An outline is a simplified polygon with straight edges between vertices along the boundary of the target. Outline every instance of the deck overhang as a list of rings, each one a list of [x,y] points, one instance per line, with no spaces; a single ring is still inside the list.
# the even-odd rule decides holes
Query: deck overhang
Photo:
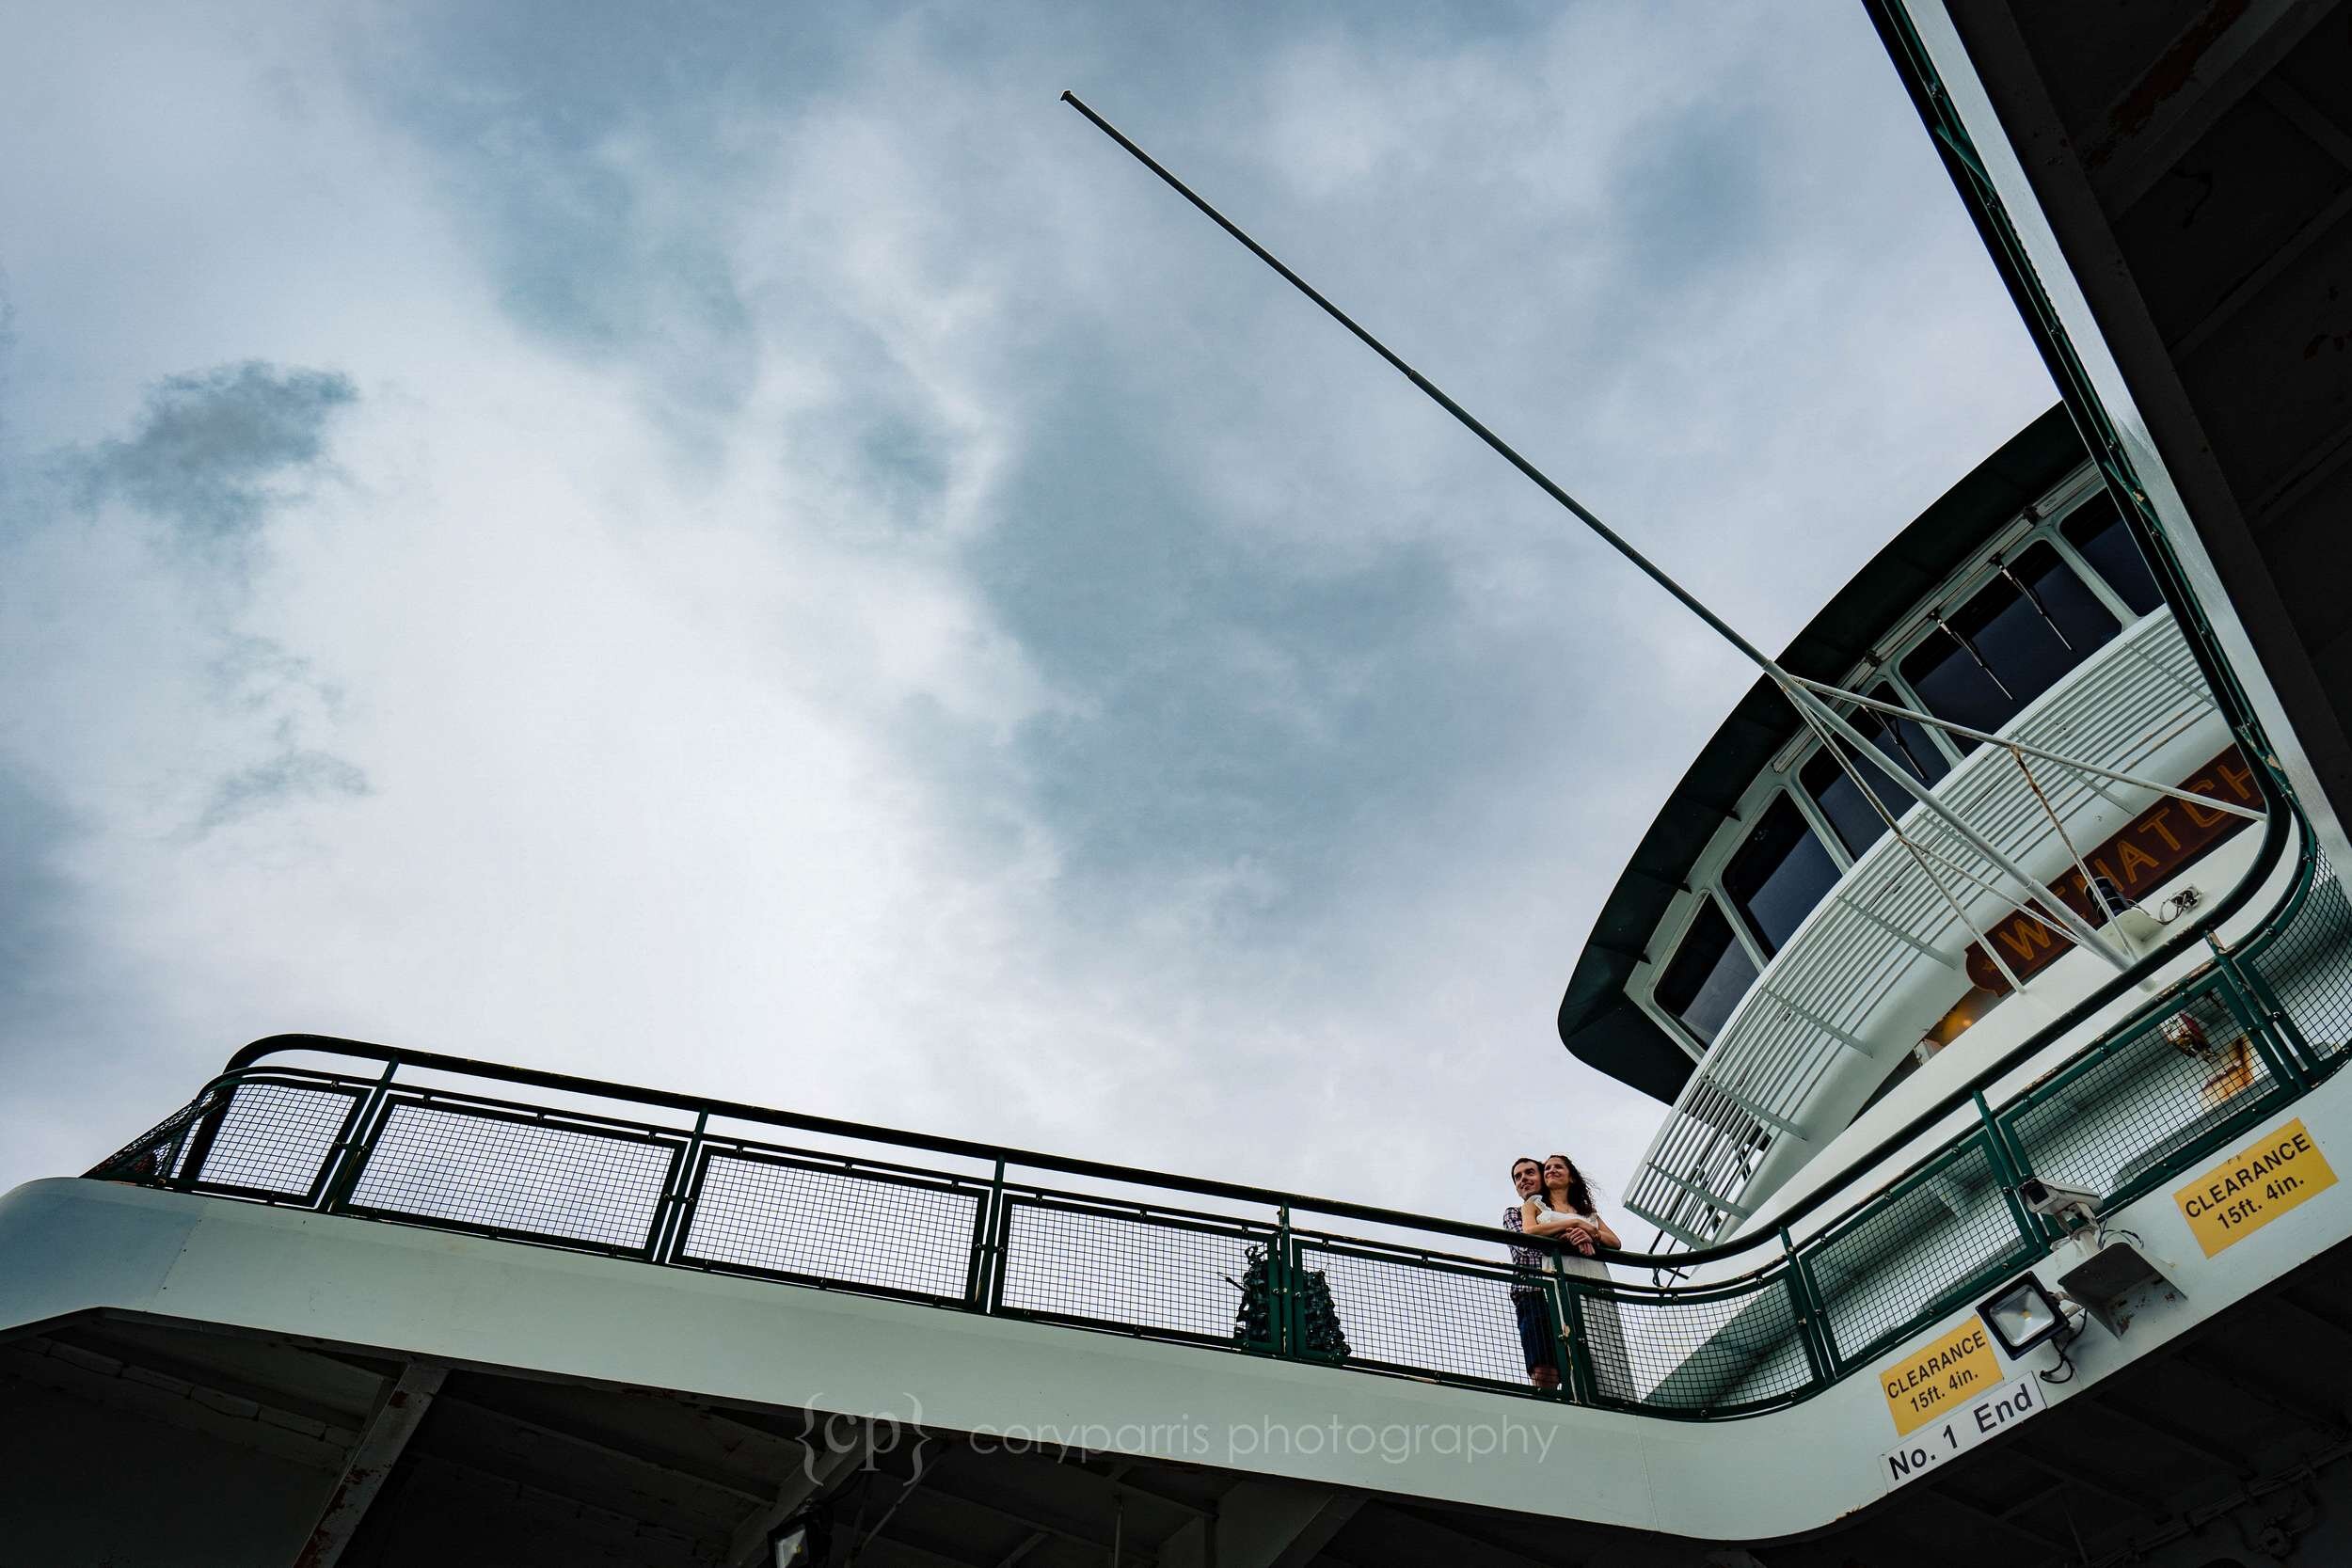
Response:
[[[1625,996],[1626,984],[1676,894],[1751,780],[1800,727],[1786,699],[1760,678],[1739,702],[1672,791],[1606,898],[1576,963],[1557,1015],[1558,1033],[1567,1049],[1588,1064],[1668,1104],[1674,1101],[1695,1065],[1682,1047]],[[1983,545],[1988,536],[2048,494],[2087,460],[2064,409],[2053,407],[2012,437],[1897,535],[1819,612],[1780,656],[1783,667],[1804,678],[1836,682],[1872,656],[1872,644]]]

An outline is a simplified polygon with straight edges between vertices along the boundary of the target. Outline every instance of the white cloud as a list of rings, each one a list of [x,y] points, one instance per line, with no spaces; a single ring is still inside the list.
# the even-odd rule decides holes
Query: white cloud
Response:
[[[1155,42],[1104,19],[1066,38],[1015,13],[986,40],[943,39],[920,15],[852,40],[815,78],[609,103],[610,86],[467,56],[468,24],[255,14],[237,28],[61,10],[0,71],[0,133],[52,152],[0,171],[1,252],[21,335],[0,408],[18,464],[125,436],[159,379],[257,359],[350,378],[322,463],[291,467],[233,594],[158,553],[132,499],[85,512],[21,483],[0,532],[0,761],[57,815],[37,861],[54,977],[2,1053],[14,1078],[0,1181],[82,1165],[189,1090],[236,1043],[285,1028],[343,1034],[1486,1218],[1509,1155],[1570,1145],[1619,1190],[1653,1113],[1560,1052],[1550,1015],[1593,911],[1651,810],[1746,676],[1531,490],[1051,100],[1071,82],[1201,184],[1765,641],[1788,634],[1874,546],[2047,398],[2023,341],[1859,17],[1810,11],[1759,41],[1696,9],[1580,11],[1519,37],[1439,40],[1403,25],[1201,44],[1145,90],[1113,68]],[[1629,203],[1626,181],[1670,176],[1696,195]],[[280,804],[205,814],[241,778]],[[1651,277],[1694,233],[1724,248]]]

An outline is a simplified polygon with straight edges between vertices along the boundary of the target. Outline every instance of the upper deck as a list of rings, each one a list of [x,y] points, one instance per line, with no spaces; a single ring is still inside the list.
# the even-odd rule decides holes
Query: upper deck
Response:
[[[2042,1445],[2113,1408],[2114,1380],[2258,1307],[2250,1299],[2352,1234],[2352,1212],[2329,1191],[2201,1259],[2187,1207],[2231,1150],[2297,1134],[2324,1155],[2352,1147],[2352,1082],[2338,1071],[2352,1014],[2352,907],[2282,812],[2261,833],[2262,885],[2204,910],[2225,953],[2153,990],[2107,986],[2060,1072],[2029,1082],[2001,1068],[1928,1109],[1912,1169],[1792,1205],[1792,1231],[1721,1250],[1730,1276],[1704,1284],[1617,1276],[1529,1275],[1501,1257],[1503,1232],[1454,1222],[304,1036],[265,1042],[83,1181],[36,1182],[0,1204],[0,1387],[139,1463],[94,1467],[27,1443],[0,1472],[0,1515],[24,1479],[158,1525],[150,1547],[207,1528],[162,1455],[215,1458],[223,1433],[326,1468],[279,1490],[296,1538],[335,1478],[383,1474],[391,1386],[449,1403],[414,1439],[425,1469],[381,1513],[405,1532],[426,1513],[481,1528],[523,1492],[552,1490],[568,1533],[586,1513],[609,1515],[638,1560],[747,1562],[769,1521],[820,1495],[856,1497],[858,1446],[795,1458],[792,1433],[918,1430],[951,1454],[955,1478],[905,1514],[935,1532],[941,1512],[1056,1520],[1022,1447],[1059,1446],[1090,1470],[1083,1496],[1107,1510],[1127,1477],[1160,1561],[1267,1560],[1181,1543],[1263,1503],[1343,1528],[1339,1560],[1370,1564],[1448,1558],[1412,1499],[1483,1511],[1461,1528],[1493,1541],[1514,1513],[1549,1514],[1548,1550],[1632,1549],[1625,1533],[1747,1542],[1810,1533],[1886,1503],[1821,1550],[1775,1546],[1768,1561],[1802,1568],[1894,1550],[1917,1524],[1901,1506],[2016,1493],[2010,1528],[2077,1528],[2101,1540],[2136,1527],[2130,1479],[2087,1464],[2106,1493],[2053,1499],[2029,1462],[1966,1469],[1963,1490],[1890,1465],[1885,1373],[1955,1333],[1981,1332],[1976,1305],[2026,1274],[2052,1277],[2070,1256],[2017,1196],[2026,1174],[2082,1187],[2175,1287],[2112,1326],[2083,1325],[2062,1348],[2075,1374],[2045,1383],[2049,1347],[1996,1361],[1988,1374],[2033,1394]],[[2221,1398],[2200,1419],[2266,1466],[2312,1464],[2302,1432]],[[1532,1290],[1564,1335],[1572,1376],[1546,1390],[1519,1377],[1516,1300]],[[1205,1465],[1206,1528],[1148,1502]],[[2182,1016],[2201,1019],[2233,1082],[2171,1037]],[[41,1504],[31,1515],[78,1544],[91,1512]],[[746,1475],[737,1460],[746,1425],[787,1468]],[[354,1566],[428,1560],[380,1536]],[[578,1499],[580,1464],[629,1481]],[[1670,1544],[1612,1560],[1684,1567]],[[723,1470],[723,1488],[687,1488],[684,1468]]]
[[[2026,1036],[2109,971],[2028,911],[2005,870],[1865,760],[1842,754],[1804,730],[1778,692],[1760,683],[1692,765],[1608,901],[1560,1011],[1563,1039],[1585,1060],[1675,1103],[1626,1199],[1677,1243],[1699,1245],[1737,1228],[1774,1192],[1909,1079],[1951,1080]],[[1793,672],[2022,744],[2254,810],[2264,803],[2185,639],[2103,486],[2060,421],[2046,416],[2013,440],[1881,555],[1788,651]],[[1855,710],[1855,723],[1986,843],[2039,879],[2094,927],[2108,927],[2108,907],[2085,885],[2095,878],[2149,911],[2184,909],[2232,885],[2251,853],[2245,819],[1918,723]],[[2132,924],[2111,938],[2126,953],[2154,942]]]

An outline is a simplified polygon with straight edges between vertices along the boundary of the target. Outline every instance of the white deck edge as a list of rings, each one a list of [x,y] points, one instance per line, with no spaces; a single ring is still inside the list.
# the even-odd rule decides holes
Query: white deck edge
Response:
[[[1232,1468],[1298,1481],[1590,1520],[1712,1541],[1761,1541],[1816,1529],[1879,1499],[1893,1430],[1883,1396],[1866,1371],[1790,1409],[1722,1424],[1675,1421],[647,1264],[408,1227],[68,1178],[29,1182],[0,1198],[0,1338],[91,1312],[115,1313],[429,1356],[456,1364],[838,1414]],[[2055,1406],[2352,1233],[2352,1182],[2297,1207],[2214,1259],[2204,1259],[2166,1190],[2143,1197],[2121,1214],[2186,1293],[2186,1300],[2142,1316],[2122,1342],[2090,1329],[2074,1352],[2082,1375],[2049,1391]],[[2352,1074],[2341,1074],[2254,1131],[2302,1117],[2323,1152],[2352,1164]],[[1925,1343],[1968,1316],[1964,1308],[1906,1340]]]

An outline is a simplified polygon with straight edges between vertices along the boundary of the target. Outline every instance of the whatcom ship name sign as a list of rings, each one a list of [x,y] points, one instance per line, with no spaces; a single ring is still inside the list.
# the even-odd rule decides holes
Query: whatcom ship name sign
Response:
[[[2151,807],[2084,856],[2092,874],[2107,880],[2126,897],[2137,899],[2202,859],[2249,823],[2247,818],[2169,798]],[[2000,958],[1998,963],[1982,944],[1971,943],[1964,958],[1967,975],[1976,986],[1999,995],[2010,990],[2009,973],[2027,981],[2074,948],[2072,941],[2053,925],[2021,911],[1991,929],[1987,936]],[[2250,767],[2233,745],[2181,782],[2184,789],[2218,800],[2259,809],[2264,805]],[[2052,888],[2069,908],[2097,928],[2106,925],[2109,913],[2090,894],[2079,867],[2059,878]]]

